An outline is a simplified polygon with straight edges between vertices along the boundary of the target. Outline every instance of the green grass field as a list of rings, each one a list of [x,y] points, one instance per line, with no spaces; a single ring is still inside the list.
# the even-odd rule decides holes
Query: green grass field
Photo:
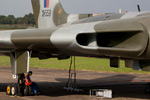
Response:
[[[121,64],[120,68],[111,68],[109,65],[109,60],[105,59],[92,58],[84,57],[76,57],[76,69],[79,70],[97,71],[113,72],[128,73],[147,73],[149,72],[139,71],[135,71],[129,68],[125,68],[124,62],[122,61],[120,62]],[[70,64],[70,59],[64,60],[58,60],[54,58],[51,59],[41,60],[33,58],[31,59],[30,60],[30,67],[39,68],[43,68],[60,69],[68,69]],[[0,66],[6,67],[10,66],[10,59],[9,57],[1,56],[0,57]]]

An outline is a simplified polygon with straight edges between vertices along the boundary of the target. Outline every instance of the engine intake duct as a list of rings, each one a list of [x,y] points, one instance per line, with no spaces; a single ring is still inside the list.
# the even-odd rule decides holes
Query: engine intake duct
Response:
[[[148,42],[148,38],[147,34],[142,31],[120,31],[122,32],[116,31],[117,32],[113,31],[114,32],[110,32],[92,33],[82,33],[77,35],[76,40],[79,45],[83,48],[87,49],[91,49],[93,47],[98,49],[99,53],[107,55],[113,55],[124,56],[128,55],[135,56],[140,56],[145,50]]]
[[[128,44],[125,42],[129,42],[129,40],[131,44],[132,42],[135,46],[136,43],[133,43],[138,41],[130,40],[128,39],[135,37],[133,36],[137,37],[134,35],[136,35],[140,32],[134,32],[130,31],[132,32],[110,32],[97,34],[96,38],[97,44],[99,47],[119,47],[120,44],[121,46],[120,47],[126,46],[128,45],[124,45],[120,43]]]
[[[89,53],[91,52],[89,50],[94,51],[95,49],[95,53],[97,50],[99,54],[97,55],[112,56],[116,56],[121,57],[119,56],[126,57],[137,57],[143,54],[147,47],[148,41],[148,32],[146,28],[142,23],[138,22],[138,18],[136,19],[132,19],[123,19],[107,21],[98,23],[94,27],[95,32],[89,33],[79,33],[76,38],[76,40],[78,44],[82,49],[87,50],[88,50]]]
[[[140,32],[134,32],[130,31],[132,32],[113,32],[97,33],[86,33],[78,34],[76,40],[77,38],[77,41],[80,45],[85,46],[91,46],[95,47],[93,46],[106,47],[114,47],[124,42],[130,38],[134,37],[133,36],[138,34]],[[136,42],[138,41],[134,41],[132,42]],[[130,42],[131,44],[131,41]]]

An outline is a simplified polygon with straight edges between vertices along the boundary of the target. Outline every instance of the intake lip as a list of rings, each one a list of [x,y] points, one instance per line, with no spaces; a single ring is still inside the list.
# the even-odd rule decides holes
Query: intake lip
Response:
[[[112,31],[114,32],[110,32],[92,33],[81,33],[77,35],[76,40],[78,44],[82,48],[86,49],[97,48],[98,52],[106,55],[118,55],[122,56],[125,55],[136,56],[140,56],[145,50],[147,46],[148,40],[148,38],[147,33],[146,33],[142,31],[116,31],[118,32]]]

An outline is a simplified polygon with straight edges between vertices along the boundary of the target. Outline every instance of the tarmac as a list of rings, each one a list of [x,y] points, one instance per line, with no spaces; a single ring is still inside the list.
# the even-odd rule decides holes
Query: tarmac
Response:
[[[17,80],[12,78],[11,69],[10,67],[0,67],[0,100],[150,100],[150,94],[147,94],[143,91],[145,90],[145,86],[149,81],[150,83],[150,74],[130,74],[118,73],[102,72],[82,71],[77,71],[77,78],[76,82],[78,87],[76,88],[81,89],[85,91],[76,92],[64,90],[64,86],[65,87],[68,80],[68,70],[47,69],[43,69],[33,68],[29,69],[33,71],[33,75],[31,77],[32,81],[37,83],[39,87],[40,94],[37,96],[21,96],[23,97],[16,96],[12,96],[6,95],[6,86],[9,84],[17,83]],[[92,89],[111,89],[113,93],[113,98],[111,99],[102,98],[90,97],[89,92]]]

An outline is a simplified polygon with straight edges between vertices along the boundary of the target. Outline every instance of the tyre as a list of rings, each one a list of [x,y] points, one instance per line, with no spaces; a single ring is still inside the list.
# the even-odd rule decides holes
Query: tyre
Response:
[[[17,95],[18,91],[18,90],[17,86],[13,85],[11,88],[11,94],[14,95],[12,96]]]
[[[20,85],[17,85],[18,91],[18,93],[21,93],[21,89]]]
[[[29,91],[28,95],[30,96],[34,93],[32,93],[32,89],[31,86],[28,86],[29,90],[28,93]]]
[[[28,96],[29,94],[29,86],[25,85],[24,92],[24,96]]]
[[[17,85],[18,92],[17,95],[19,96],[23,96],[23,93],[24,91],[21,85]]]
[[[11,85],[8,85],[6,89],[6,93],[7,95],[11,95]]]
[[[150,94],[150,83],[146,84],[145,92],[149,94]]]

